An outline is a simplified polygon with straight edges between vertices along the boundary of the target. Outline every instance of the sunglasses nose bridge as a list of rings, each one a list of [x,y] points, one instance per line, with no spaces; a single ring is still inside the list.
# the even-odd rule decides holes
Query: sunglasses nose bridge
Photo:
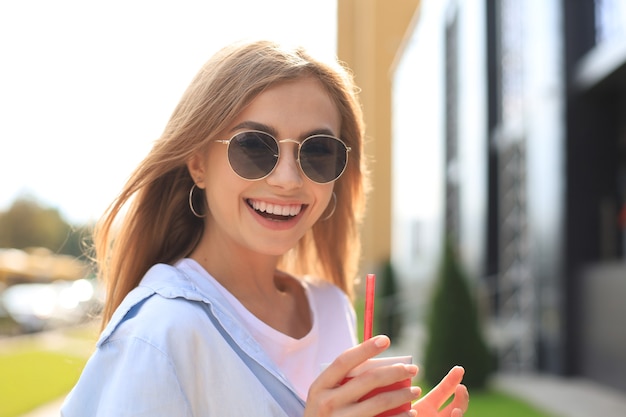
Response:
[[[275,164],[272,170],[266,177],[268,182],[283,187],[298,187],[302,185],[303,178],[307,175],[303,172],[299,157],[300,142],[293,139],[286,139],[280,140],[274,139],[278,145],[278,156],[276,159]],[[293,143],[293,147],[289,146],[290,150],[285,147],[280,145],[284,143],[286,144]]]
[[[294,139],[283,139],[281,140],[276,140],[278,144],[287,143],[291,143],[295,144],[298,149],[302,143]]]
[[[288,139],[276,140],[276,141],[279,145],[279,151],[280,149],[280,144],[285,143],[291,143],[295,145],[294,149],[294,153],[295,159],[298,163],[299,166],[300,162],[300,151],[302,142],[292,139],[286,138]]]

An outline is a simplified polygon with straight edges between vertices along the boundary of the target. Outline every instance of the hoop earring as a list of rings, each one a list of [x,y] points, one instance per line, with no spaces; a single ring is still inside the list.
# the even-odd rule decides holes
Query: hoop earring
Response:
[[[201,215],[194,209],[193,202],[193,193],[194,191],[197,187],[198,186],[194,183],[190,190],[188,200],[189,205],[190,209],[194,216],[198,218],[202,218],[206,217],[207,214]]]
[[[332,193],[333,203],[334,201],[333,207],[331,211],[328,215],[321,219],[321,221],[326,221],[332,217],[336,209],[337,205],[337,200],[336,193],[334,192]]]

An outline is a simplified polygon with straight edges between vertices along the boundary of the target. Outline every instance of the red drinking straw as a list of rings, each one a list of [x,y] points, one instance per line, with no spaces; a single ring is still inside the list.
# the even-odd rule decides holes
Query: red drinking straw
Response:
[[[367,274],[366,279],[366,293],[365,304],[364,327],[364,340],[367,340],[372,337],[374,310],[375,282],[376,278],[375,274]]]

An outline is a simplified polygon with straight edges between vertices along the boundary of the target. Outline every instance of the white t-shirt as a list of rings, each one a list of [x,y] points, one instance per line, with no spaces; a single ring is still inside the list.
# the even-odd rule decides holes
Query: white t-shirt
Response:
[[[293,385],[300,396],[306,400],[310,385],[320,373],[322,364],[330,363],[341,353],[356,344],[356,318],[354,310],[348,298],[339,288],[325,281],[313,283],[305,280],[301,280],[309,304],[312,321],[312,327],[308,334],[298,340],[276,330],[259,319],[248,310],[225,288],[193,259],[187,258],[178,262],[176,266],[182,269],[188,268],[204,275],[207,279],[228,301],[242,324],[257,341]]]

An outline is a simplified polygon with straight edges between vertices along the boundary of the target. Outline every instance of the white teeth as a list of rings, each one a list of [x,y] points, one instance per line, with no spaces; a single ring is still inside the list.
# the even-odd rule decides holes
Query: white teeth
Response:
[[[300,213],[303,206],[299,204],[283,205],[267,203],[263,201],[249,200],[249,202],[253,208],[257,211],[264,212],[270,214],[285,216],[294,216]]]

